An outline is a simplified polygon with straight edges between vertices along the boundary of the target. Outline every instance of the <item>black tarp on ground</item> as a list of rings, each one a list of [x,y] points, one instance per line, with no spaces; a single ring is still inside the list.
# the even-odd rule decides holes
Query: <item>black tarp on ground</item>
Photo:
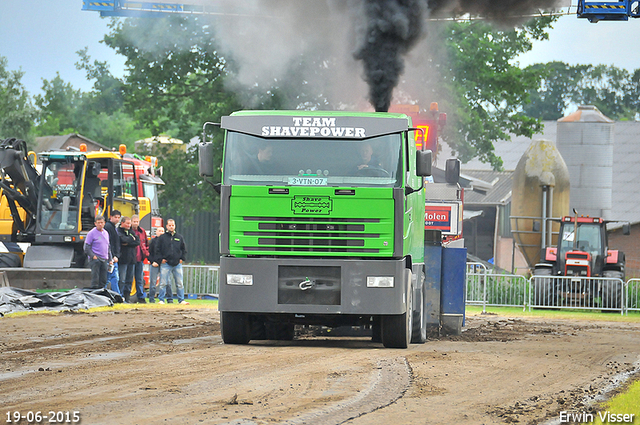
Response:
[[[77,310],[103,306],[112,306],[116,303],[122,303],[122,297],[118,294],[107,289],[86,289],[78,288],[63,292],[59,292],[39,293],[19,288],[9,287],[0,287],[0,316],[9,313],[28,311],[48,310],[52,311]]]

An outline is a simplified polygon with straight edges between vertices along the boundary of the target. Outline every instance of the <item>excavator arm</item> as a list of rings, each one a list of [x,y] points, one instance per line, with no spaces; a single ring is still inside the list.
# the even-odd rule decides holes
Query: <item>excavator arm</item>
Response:
[[[16,230],[27,237],[35,232],[35,220],[38,202],[38,184],[40,175],[28,158],[26,143],[22,140],[11,138],[0,141],[0,188],[7,201],[7,206],[10,210]],[[21,217],[18,207],[22,208],[26,213],[24,221]]]

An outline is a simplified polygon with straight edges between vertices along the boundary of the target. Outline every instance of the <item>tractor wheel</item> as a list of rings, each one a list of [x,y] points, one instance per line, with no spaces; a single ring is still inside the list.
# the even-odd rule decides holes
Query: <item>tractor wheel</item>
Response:
[[[600,306],[603,312],[610,312],[619,313],[622,306],[622,285],[616,281],[603,281],[601,289],[601,301]],[[624,280],[624,276],[621,271],[611,270],[605,270],[602,275],[607,278],[614,278]]]
[[[411,284],[411,271],[406,268],[404,277],[405,281],[407,304],[405,313],[397,315],[382,316],[382,343],[387,348],[407,348],[411,341],[411,334],[413,327],[413,292]]]
[[[250,341],[251,335],[251,322],[248,314],[237,312],[221,312],[221,330],[223,342],[226,344],[246,344]]]
[[[0,268],[9,268],[20,267],[22,266],[22,262],[18,254],[10,253],[0,253]]]

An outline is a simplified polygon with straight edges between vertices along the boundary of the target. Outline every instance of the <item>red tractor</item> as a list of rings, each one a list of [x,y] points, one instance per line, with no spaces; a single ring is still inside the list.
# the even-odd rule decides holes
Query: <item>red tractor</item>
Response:
[[[564,216],[560,221],[560,227],[557,246],[545,249],[540,263],[535,265],[534,277],[533,296],[533,304],[544,306],[571,305],[585,307],[594,307],[597,301],[601,309],[621,309],[622,287],[619,280],[625,280],[625,256],[623,252],[609,249],[606,224],[610,221],[592,217],[581,217],[575,216]],[[630,223],[624,223],[622,227],[624,235],[630,235]],[[538,278],[542,276],[555,276],[558,278]]]

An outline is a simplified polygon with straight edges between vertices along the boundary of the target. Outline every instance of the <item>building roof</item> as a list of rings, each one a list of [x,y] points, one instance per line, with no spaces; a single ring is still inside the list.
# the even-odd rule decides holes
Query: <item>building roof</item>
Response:
[[[87,144],[90,150],[100,149],[107,150],[111,150],[107,146],[103,145],[77,133],[68,134],[59,136],[45,136],[36,138],[32,150],[37,153],[59,149],[64,149],[68,144],[69,139],[78,139]]]
[[[464,170],[463,176],[471,180],[469,188],[473,190],[466,189],[464,193],[464,200],[465,206],[502,205],[509,203],[511,199],[512,181],[512,171],[501,172],[489,170]]]
[[[614,218],[635,223],[640,221],[640,150],[640,122],[632,121],[616,121],[614,125],[613,146],[613,167],[612,210]],[[504,170],[514,171],[520,159],[533,140],[544,139],[556,142],[557,138],[557,121],[543,121],[543,134],[534,135],[533,139],[522,136],[513,136],[511,141],[497,141],[494,145],[496,155],[502,158]],[[461,165],[462,174],[471,174],[472,170],[491,170],[491,166],[476,159]],[[450,156],[451,149],[443,143],[442,150],[438,158],[439,162]]]

